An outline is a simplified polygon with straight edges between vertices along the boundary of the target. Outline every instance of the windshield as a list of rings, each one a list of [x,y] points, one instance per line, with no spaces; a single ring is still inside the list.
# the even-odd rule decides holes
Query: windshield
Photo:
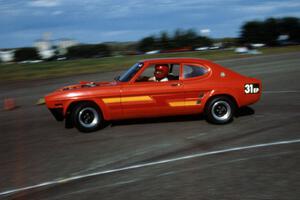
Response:
[[[127,82],[130,81],[133,76],[142,68],[143,64],[144,63],[137,63],[135,64],[128,70],[123,74],[122,74],[118,80],[119,81],[123,82]]]

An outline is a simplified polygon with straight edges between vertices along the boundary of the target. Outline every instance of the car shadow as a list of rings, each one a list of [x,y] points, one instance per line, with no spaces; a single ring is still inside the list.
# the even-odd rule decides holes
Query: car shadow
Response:
[[[108,126],[112,126],[110,127],[117,126],[127,125],[140,124],[149,124],[173,122],[177,122],[196,121],[205,120],[205,118],[204,114],[198,114],[196,115],[190,115],[170,116],[165,117],[147,118],[143,118],[131,119],[121,120],[109,122],[105,125]],[[242,107],[237,110],[235,115],[236,117],[240,117],[252,115],[255,113],[254,109],[250,108],[252,107],[244,106],[246,107]]]
[[[255,110],[252,108],[248,106],[244,106],[244,107],[239,108],[236,112],[235,116],[238,117],[248,116],[251,115],[255,114]]]
[[[201,115],[189,115],[171,116],[164,117],[148,118],[143,118],[131,119],[116,121],[112,121],[110,124],[110,126],[120,126],[124,125],[141,124],[146,124],[157,123],[176,122],[195,121],[204,120],[205,118],[203,114],[199,114]]]

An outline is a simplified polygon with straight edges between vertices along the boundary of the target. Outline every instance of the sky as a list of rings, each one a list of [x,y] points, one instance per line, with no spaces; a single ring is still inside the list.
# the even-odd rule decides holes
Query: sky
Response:
[[[300,0],[202,0],[187,0],[183,1],[173,0],[0,0],[0,48],[9,48],[29,46],[33,46],[34,41],[42,38],[45,32],[53,39],[61,39],[63,38],[72,39],[82,43],[99,43],[113,41],[137,41],[149,35],[157,35],[162,31],[166,31],[172,33],[177,29],[193,29],[200,34],[207,35],[214,38],[229,37],[235,37],[239,36],[240,28],[245,21],[254,20],[263,20],[269,17],[280,17],[289,16],[300,17]]]

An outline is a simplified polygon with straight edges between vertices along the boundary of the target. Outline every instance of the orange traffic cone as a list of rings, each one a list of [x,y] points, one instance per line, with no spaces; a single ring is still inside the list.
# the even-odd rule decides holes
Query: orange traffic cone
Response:
[[[6,98],[8,99],[4,99],[4,110],[12,110],[16,108],[17,107],[15,101],[15,99],[11,98]]]

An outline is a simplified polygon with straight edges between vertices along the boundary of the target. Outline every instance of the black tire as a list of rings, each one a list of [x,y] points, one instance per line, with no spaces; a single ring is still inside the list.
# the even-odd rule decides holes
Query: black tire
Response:
[[[86,133],[96,131],[100,129],[104,126],[104,121],[102,113],[98,106],[93,103],[87,102],[82,102],[84,103],[80,103],[75,106],[71,115],[72,120],[75,127],[81,132],[82,132]]]
[[[206,104],[205,111],[205,115],[208,122],[215,124],[225,124],[229,123],[233,121],[234,114],[236,109],[235,102],[228,97],[224,96],[219,96],[209,100],[210,101]]]

